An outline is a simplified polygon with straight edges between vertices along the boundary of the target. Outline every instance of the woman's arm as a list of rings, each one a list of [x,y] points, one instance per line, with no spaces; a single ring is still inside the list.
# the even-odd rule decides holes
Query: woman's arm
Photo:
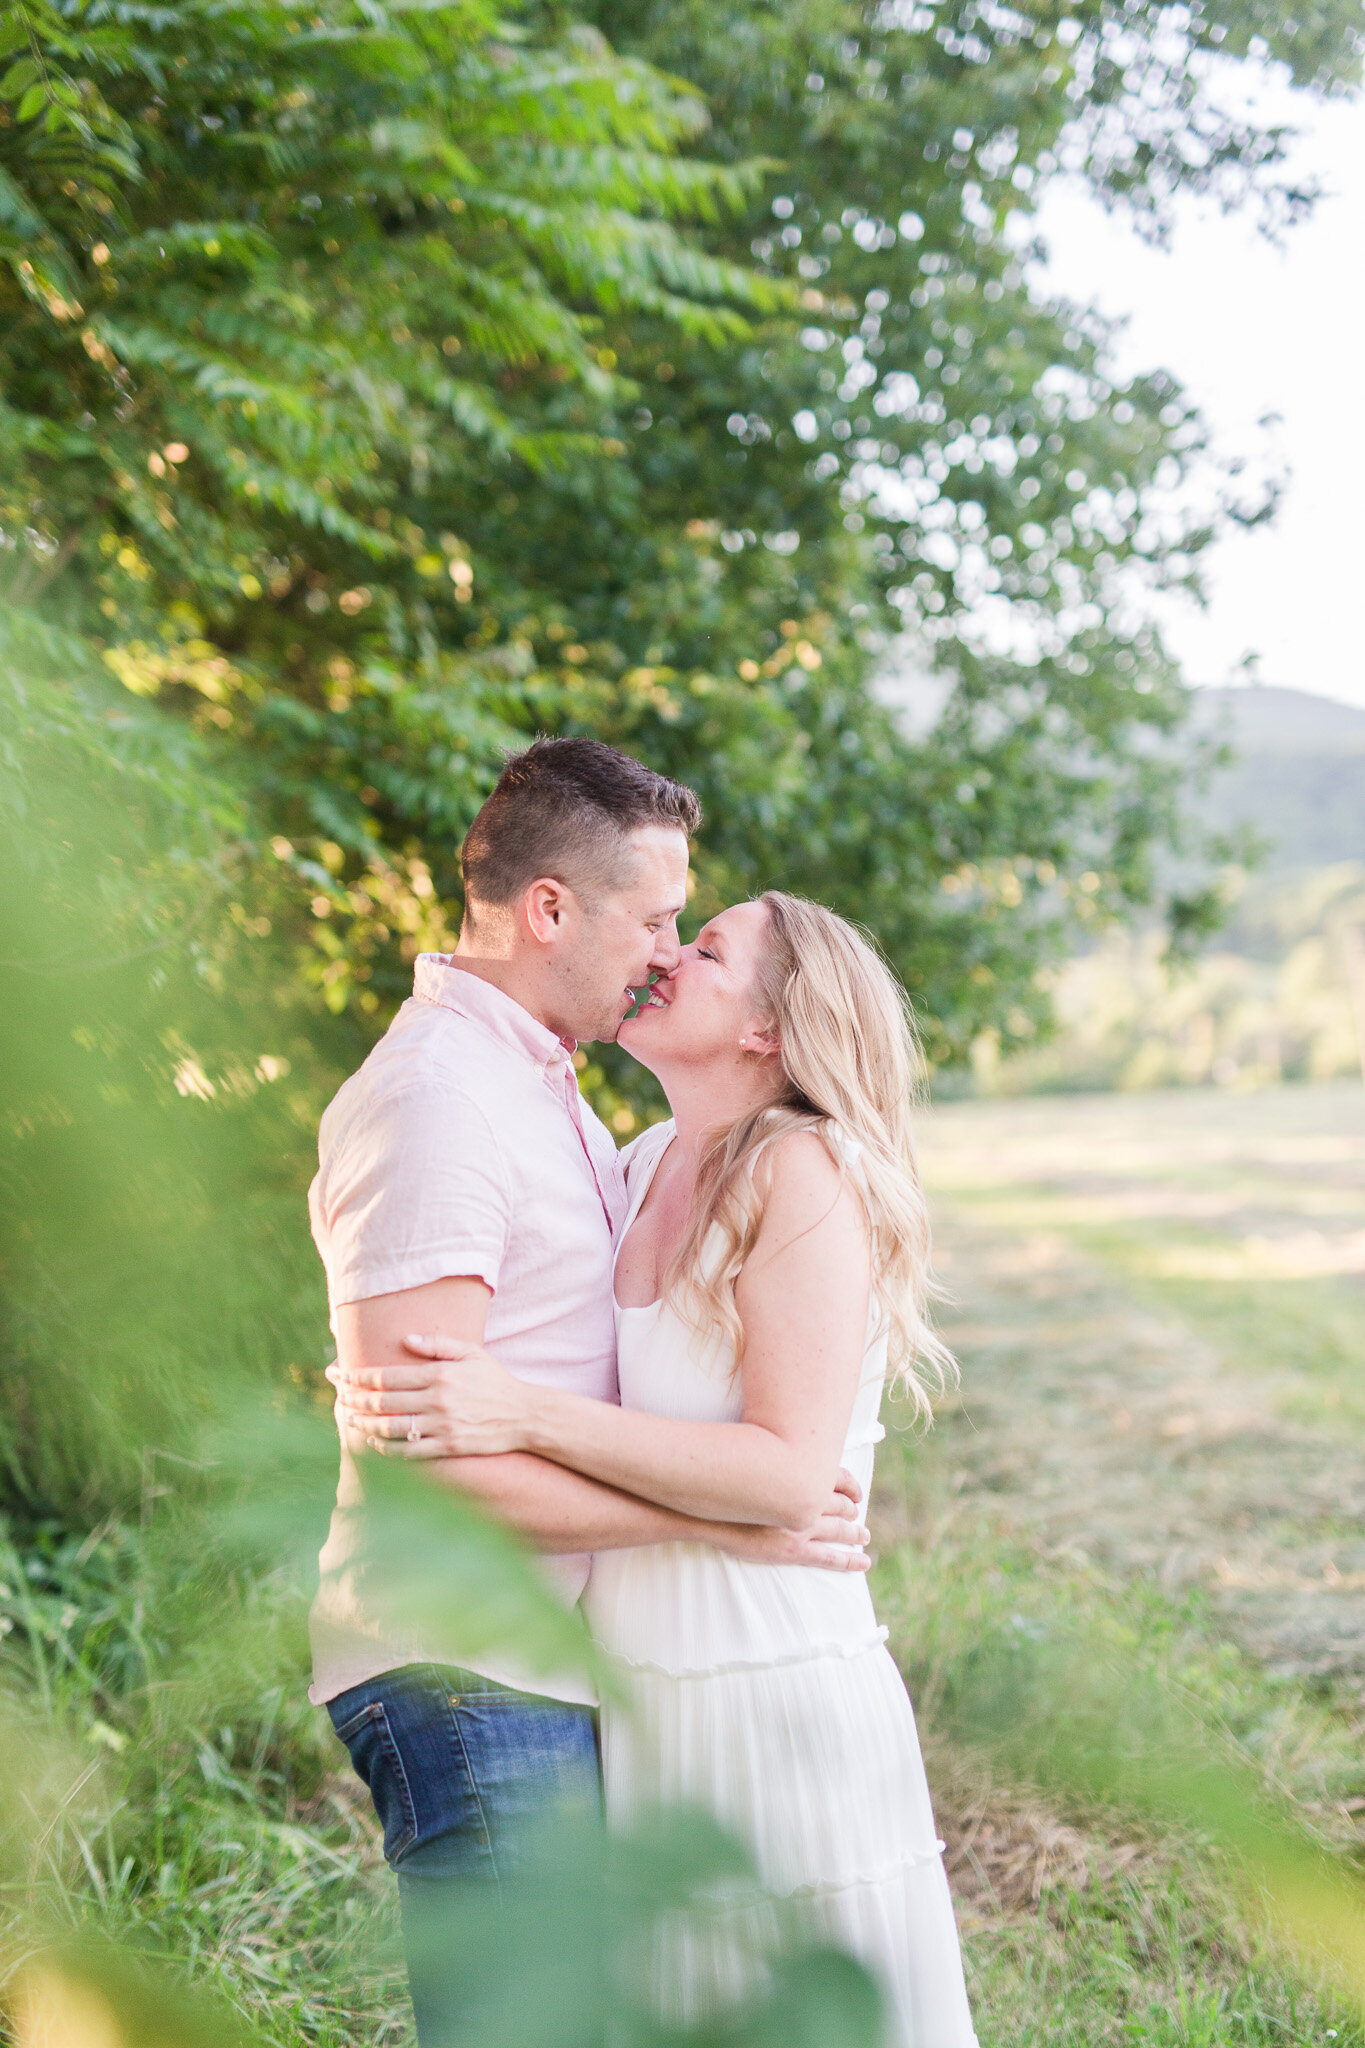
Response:
[[[807,1527],[825,1508],[833,1489],[865,1345],[870,1261],[861,1207],[816,1137],[800,1133],[782,1143],[774,1159],[772,1190],[757,1244],[740,1277],[736,1296],[746,1338],[741,1374],[744,1413],[737,1423],[699,1423],[654,1416],[518,1381],[474,1346],[400,1398],[422,1402],[422,1428],[443,1451],[464,1455],[527,1451],[678,1511],[711,1520]],[[433,1361],[451,1358],[449,1343],[409,1339],[408,1349]],[[396,1410],[400,1396],[390,1392],[379,1412]]]
[[[871,1264],[861,1206],[814,1134],[796,1134],[776,1149],[772,1162],[772,1185],[758,1241],[739,1278],[735,1297],[746,1336],[741,1367],[742,1417],[737,1423],[688,1423],[627,1409],[587,1412],[599,1405],[541,1389],[531,1389],[526,1448],[607,1482],[703,1517],[803,1526],[825,1505],[835,1481],[865,1348]]]
[[[819,1513],[797,1527],[756,1527],[751,1517],[705,1523],[551,1461],[527,1455],[493,1456],[450,1455],[453,1445],[425,1437],[411,1448],[422,1450],[436,1479],[478,1499],[495,1515],[547,1553],[598,1551],[680,1540],[703,1540],[751,1561],[805,1565],[828,1570],[857,1572],[867,1568],[858,1516],[850,1500],[821,1501]],[[453,1335],[432,1341],[446,1353],[487,1357],[479,1345],[491,1290],[476,1278],[453,1278],[339,1307],[337,1314],[338,1358],[326,1375],[338,1389],[337,1420],[352,1450],[363,1449],[374,1423],[351,1407],[357,1385],[411,1372],[411,1361],[403,1358],[401,1332],[413,1321],[441,1322]],[[421,1403],[404,1394],[403,1432]],[[489,1359],[499,1377],[521,1386]]]

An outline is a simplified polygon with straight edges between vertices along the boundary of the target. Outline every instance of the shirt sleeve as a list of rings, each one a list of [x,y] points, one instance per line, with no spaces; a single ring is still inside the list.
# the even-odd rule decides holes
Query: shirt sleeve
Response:
[[[476,1103],[457,1089],[426,1085],[379,1093],[354,1114],[336,1136],[314,1189],[313,1228],[325,1263],[332,1307],[457,1276],[478,1277],[496,1292],[512,1215],[511,1187],[504,1158],[488,1118]]]

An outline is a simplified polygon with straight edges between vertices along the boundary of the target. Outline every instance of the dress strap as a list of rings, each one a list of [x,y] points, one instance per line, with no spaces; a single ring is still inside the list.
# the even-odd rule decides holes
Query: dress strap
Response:
[[[653,1126],[629,1147],[625,1165],[627,1189],[627,1206],[617,1239],[618,1247],[642,1206],[660,1162],[671,1144],[676,1133],[675,1120],[669,1119],[659,1125]]]

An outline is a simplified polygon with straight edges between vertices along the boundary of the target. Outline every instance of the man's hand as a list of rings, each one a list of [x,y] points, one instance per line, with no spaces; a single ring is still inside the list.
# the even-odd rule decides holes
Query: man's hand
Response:
[[[852,1474],[841,1467],[833,1494],[819,1519],[805,1531],[791,1531],[762,1525],[726,1524],[717,1528],[716,1547],[747,1561],[766,1564],[796,1565],[839,1572],[865,1572],[871,1567],[866,1548],[871,1538],[859,1509],[861,1490]]]
[[[858,1508],[862,1500],[862,1489],[854,1476],[847,1468],[841,1467],[836,1475],[834,1497],[836,1503],[841,1496],[854,1511]],[[849,1509],[837,1510],[847,1516]]]
[[[529,1389],[478,1343],[447,1338],[410,1335],[402,1340],[412,1359],[379,1366],[329,1366],[327,1375],[337,1389],[337,1414],[345,1435],[383,1453],[418,1459],[497,1455],[525,1449]]]
[[[716,1547],[742,1560],[769,1565],[792,1565],[846,1573],[864,1573],[871,1567],[866,1548],[871,1534],[861,1520],[856,1504],[860,1490],[845,1471],[839,1477],[852,1488],[852,1500],[846,1491],[836,1491],[823,1514],[809,1529],[797,1532],[758,1525],[725,1524],[717,1530]]]

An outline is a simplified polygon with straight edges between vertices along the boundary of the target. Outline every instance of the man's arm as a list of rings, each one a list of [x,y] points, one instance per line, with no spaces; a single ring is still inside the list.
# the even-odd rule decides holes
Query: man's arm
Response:
[[[484,1457],[440,1458],[429,1461],[431,1471],[444,1482],[479,1499],[495,1515],[547,1553],[573,1553],[631,1547],[669,1541],[702,1541],[759,1562],[800,1562],[837,1570],[864,1570],[867,1559],[856,1541],[857,1519],[853,1512],[824,1516],[806,1533],[696,1519],[671,1511],[539,1457],[519,1452]],[[338,1377],[412,1361],[402,1342],[406,1333],[419,1328],[474,1345],[482,1342],[491,1289],[477,1277],[455,1276],[337,1307]],[[352,1449],[364,1449],[364,1436],[351,1428],[346,1432]]]

